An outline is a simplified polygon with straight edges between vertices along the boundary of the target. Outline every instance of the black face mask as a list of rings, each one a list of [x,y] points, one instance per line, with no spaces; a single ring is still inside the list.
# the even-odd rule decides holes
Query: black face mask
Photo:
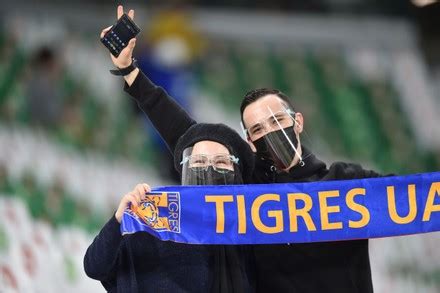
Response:
[[[257,153],[256,151],[257,156],[262,158],[273,163],[278,169],[285,169],[289,167],[293,160],[295,156],[297,148],[299,143],[295,134],[293,126],[286,128],[268,133],[262,137],[252,142],[256,146]],[[293,144],[294,148],[292,147],[291,143]]]
[[[242,180],[240,176],[234,171],[228,170],[215,170],[211,165],[206,168],[192,168],[193,173],[190,185],[223,185],[238,184],[242,184]]]

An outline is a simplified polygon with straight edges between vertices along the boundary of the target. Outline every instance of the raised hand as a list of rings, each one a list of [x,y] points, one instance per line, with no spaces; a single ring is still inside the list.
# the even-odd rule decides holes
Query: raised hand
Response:
[[[119,68],[123,68],[127,67],[131,64],[133,51],[135,47],[136,42],[136,38],[132,38],[129,42],[127,46],[122,50],[117,58],[110,54],[111,59],[114,65]],[[118,19],[122,16],[124,12],[122,4],[117,7],[117,19]],[[100,36],[101,38],[110,30],[111,26],[106,28],[101,32]],[[133,20],[134,20],[134,10],[132,9],[126,14]]]

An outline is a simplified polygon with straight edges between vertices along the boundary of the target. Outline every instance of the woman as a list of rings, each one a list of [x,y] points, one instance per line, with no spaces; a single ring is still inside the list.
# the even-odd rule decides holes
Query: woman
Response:
[[[87,275],[102,282],[103,286],[110,292],[253,292],[252,255],[248,246],[191,245],[158,240],[149,234],[144,232],[121,236],[120,225],[123,213],[129,203],[137,207],[145,194],[151,191],[147,184],[138,184],[134,190],[123,196],[115,214],[102,229],[88,249],[84,259],[84,267]],[[253,156],[246,142],[233,130],[222,124],[194,124],[179,138],[174,147],[174,156],[175,166],[181,175],[183,184],[201,185],[212,184],[239,184],[251,177],[253,169]]]

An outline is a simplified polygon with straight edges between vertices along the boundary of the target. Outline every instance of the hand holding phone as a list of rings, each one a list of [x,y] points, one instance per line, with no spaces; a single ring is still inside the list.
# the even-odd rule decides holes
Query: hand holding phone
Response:
[[[135,46],[136,38],[131,38],[126,46],[118,53],[120,54],[114,53],[119,56],[115,57],[112,53],[109,54],[114,65],[118,68],[125,68],[132,63],[132,57],[133,51]],[[103,30],[100,35],[101,40],[116,26],[117,22],[115,24]],[[123,6],[120,4],[117,8],[117,20],[121,19],[124,14]],[[134,10],[129,10],[127,14],[126,14],[132,22],[134,18]],[[125,41],[124,44],[127,44]]]
[[[131,19],[128,15],[124,13],[118,20],[104,35],[101,39],[101,42],[108,48],[110,52],[113,56],[118,57],[121,52],[129,43],[132,38],[135,38],[140,31],[140,29]]]

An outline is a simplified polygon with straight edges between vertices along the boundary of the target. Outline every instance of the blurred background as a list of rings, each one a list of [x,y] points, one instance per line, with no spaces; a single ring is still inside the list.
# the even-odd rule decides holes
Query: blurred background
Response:
[[[99,42],[99,31],[115,22],[117,3],[136,10],[135,22],[142,28],[135,50],[141,68],[153,81],[162,86],[200,122],[226,122],[239,131],[239,106],[244,93],[258,87],[275,87],[285,92],[304,116],[307,139],[313,151],[328,163],[337,160],[352,161],[384,173],[407,174],[440,170],[440,50],[440,2],[433,0],[361,0],[253,1],[249,0],[137,1],[23,1],[2,1],[0,12],[0,292],[103,292],[99,282],[86,278],[81,262],[85,251],[103,224],[112,216],[122,196],[142,181],[154,186],[178,183],[166,147],[132,100],[123,90],[123,80],[108,73],[112,66],[108,51]],[[440,292],[440,234],[434,234],[372,240],[370,249],[375,292]]]

